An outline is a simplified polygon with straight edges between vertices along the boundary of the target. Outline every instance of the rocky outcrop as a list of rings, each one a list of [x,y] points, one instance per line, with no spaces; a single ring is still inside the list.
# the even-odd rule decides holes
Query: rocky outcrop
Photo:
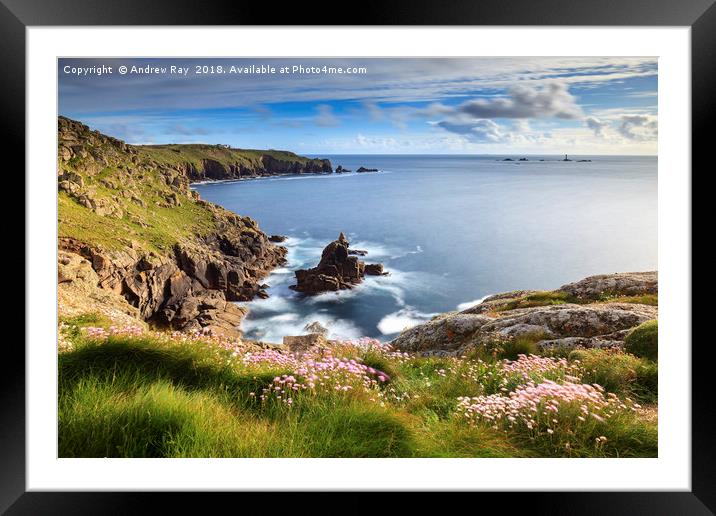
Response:
[[[392,343],[396,349],[431,353],[461,354],[471,349],[521,337],[530,337],[540,348],[561,347],[601,347],[620,346],[628,331],[646,321],[657,318],[658,310],[656,306],[632,303],[614,303],[594,302],[582,304],[571,303],[551,304],[523,308],[495,310],[495,306],[503,309],[505,300],[518,299],[530,294],[529,290],[491,296],[482,303],[461,312],[454,312],[440,315],[428,322],[403,331]],[[618,292],[643,292],[656,293],[658,285],[653,282],[655,273],[630,273],[630,280],[616,281],[626,289]],[[604,280],[602,276],[571,284],[580,286],[572,291],[591,295],[595,290],[585,285],[593,285],[596,290]],[[641,285],[636,278],[642,278]],[[614,285],[610,279],[608,285]]]
[[[360,166],[356,171],[358,173],[377,172],[380,170],[373,168],[368,168]]]
[[[132,306],[120,295],[99,286],[99,278],[90,261],[74,253],[58,250],[58,310],[60,316],[72,317],[77,315],[100,312],[119,325],[137,325],[140,317],[138,309]]]
[[[332,166],[329,160],[325,159],[311,159],[305,162],[282,160],[276,158],[268,154],[261,155],[260,161],[263,166],[262,171],[271,174],[291,174],[314,173],[320,173],[329,174],[333,172]]]
[[[342,232],[338,239],[332,242],[323,250],[320,262],[315,268],[295,271],[297,284],[290,287],[296,291],[308,294],[316,294],[328,291],[337,291],[343,289],[349,289],[361,282],[366,273],[366,264],[350,254],[349,243]],[[370,265],[372,271],[376,271],[378,267],[383,275],[382,265]]]
[[[60,117],[58,125],[58,189],[79,206],[61,205],[59,212],[60,230],[58,268],[58,287],[81,297],[83,290],[93,299],[112,304],[119,298],[129,310],[124,310],[130,315],[160,326],[181,330],[210,330],[215,333],[235,335],[246,310],[231,302],[268,296],[261,280],[276,267],[285,263],[286,249],[274,244],[252,218],[239,216],[220,207],[199,199],[189,188],[189,179],[181,173],[181,166],[169,165],[150,159],[136,148],[97,132],[80,123]],[[160,227],[154,209],[168,209]],[[219,166],[207,159],[205,164],[210,171]],[[111,232],[94,230],[104,225],[111,227]],[[150,233],[135,228],[153,228]],[[103,219],[115,220],[110,224],[104,224]]]
[[[610,274],[591,276],[582,280],[562,286],[556,291],[565,293],[577,299],[597,299],[607,296],[634,296],[648,294],[656,294],[658,290],[658,275],[656,271],[636,272]]]

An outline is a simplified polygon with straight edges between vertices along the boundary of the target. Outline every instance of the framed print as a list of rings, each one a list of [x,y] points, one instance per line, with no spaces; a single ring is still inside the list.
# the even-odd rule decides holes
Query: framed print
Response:
[[[705,128],[712,106],[715,9],[710,1],[603,9],[598,3],[545,2],[540,11],[512,1],[509,10],[486,3],[442,9],[422,3],[365,8],[349,25],[284,12],[265,27],[266,7],[232,6],[220,16],[179,2],[98,11],[94,3],[2,2],[3,32],[5,142],[26,150],[26,327],[25,374],[17,369],[4,378],[2,506],[9,514],[95,512],[108,505],[141,513],[141,499],[82,491],[420,491],[519,492],[537,511],[628,512],[710,514],[713,509],[713,446],[707,424],[707,351],[691,344],[691,169],[705,164]]]

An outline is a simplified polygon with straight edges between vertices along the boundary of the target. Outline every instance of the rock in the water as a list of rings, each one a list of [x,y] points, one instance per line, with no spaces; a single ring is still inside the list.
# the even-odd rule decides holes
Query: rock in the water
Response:
[[[349,254],[350,255],[361,256],[365,256],[369,253],[365,250],[351,249],[350,248],[348,252]]]
[[[269,241],[276,243],[281,243],[287,240],[287,237],[282,235],[272,235],[269,237]]]
[[[290,352],[301,355],[313,347],[318,346],[325,346],[327,342],[326,338],[322,335],[315,333],[311,333],[311,334],[299,336],[283,336],[283,345],[288,348]]]
[[[376,172],[380,171],[379,170],[374,168],[370,168],[362,167],[362,166],[356,170],[357,173]]]
[[[315,268],[295,271],[297,284],[290,287],[294,290],[308,294],[316,294],[328,291],[335,291],[351,288],[361,282],[365,275],[365,264],[356,257],[351,255],[349,251],[349,243],[344,234],[340,233],[339,238],[331,243],[323,250],[321,260]],[[380,268],[382,274],[382,264]]]
[[[304,330],[311,334],[317,334],[325,336],[328,334],[328,329],[323,326],[320,322],[316,321],[308,324],[304,327]]]
[[[352,171],[350,170],[345,168],[341,165],[339,165],[334,172],[339,174],[342,173],[348,173]]]
[[[382,264],[366,264],[364,268],[364,271],[366,275],[382,275],[387,274],[384,272],[384,268]]]

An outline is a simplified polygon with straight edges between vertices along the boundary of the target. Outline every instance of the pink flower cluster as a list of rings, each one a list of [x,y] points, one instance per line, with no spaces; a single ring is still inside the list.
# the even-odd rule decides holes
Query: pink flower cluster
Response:
[[[616,396],[605,396],[603,388],[596,384],[591,385],[566,382],[559,384],[548,379],[538,384],[530,383],[525,386],[519,387],[508,395],[495,395],[459,398],[457,412],[472,423],[485,422],[496,428],[511,429],[519,426],[538,433],[544,432],[551,434],[561,425],[578,425],[590,418],[600,421],[615,414],[617,410],[636,409],[619,400]]]
[[[107,329],[100,327],[85,327],[84,329],[87,337],[93,339],[102,340],[112,336],[139,336],[144,333],[144,329],[140,326],[128,325],[120,327],[116,326],[111,326]]]
[[[328,349],[323,357],[317,358],[305,354],[300,360],[292,373],[275,377],[273,383],[269,387],[264,388],[259,398],[264,401],[274,398],[289,406],[293,405],[293,397],[297,392],[304,391],[312,392],[327,391],[346,392],[354,390],[374,391],[379,384],[390,380],[389,376],[385,373],[352,359],[334,357]]]
[[[241,360],[246,365],[273,365],[282,368],[288,368],[293,369],[297,368],[300,362],[293,353],[283,352],[275,349],[267,348],[259,351],[249,351],[243,354]],[[239,353],[235,351],[234,355],[238,355]]]
[[[578,381],[580,372],[579,367],[571,364],[564,358],[540,357],[542,356],[519,354],[517,361],[504,360],[502,363],[502,370],[506,373],[515,373],[528,380],[534,376],[541,376],[552,373],[560,373],[565,375],[564,378],[570,381]]]

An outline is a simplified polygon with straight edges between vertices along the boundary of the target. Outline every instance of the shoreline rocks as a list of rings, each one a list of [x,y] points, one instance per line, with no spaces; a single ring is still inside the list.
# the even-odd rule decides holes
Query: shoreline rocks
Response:
[[[379,169],[373,168],[368,168],[361,166],[355,171],[358,173],[377,172],[379,172]]]
[[[330,243],[324,248],[319,264],[315,268],[295,271],[297,284],[289,287],[296,291],[311,295],[329,291],[338,291],[344,289],[349,289],[362,282],[366,274],[366,266],[370,270],[369,274],[384,274],[382,264],[372,264],[368,266],[350,253],[349,242],[342,232],[336,240]]]
[[[642,272],[594,276],[561,287],[550,293],[571,295],[579,302],[566,302],[549,298],[538,306],[512,307],[516,300],[529,300],[534,291],[516,291],[490,296],[481,303],[462,311],[442,314],[427,322],[405,330],[390,343],[397,349],[405,351],[459,355],[473,349],[519,338],[530,338],[539,349],[562,348],[621,347],[628,332],[644,322],[658,318],[658,308],[648,304],[599,301],[606,291],[613,296],[628,296],[646,293],[658,294],[657,272]]]

